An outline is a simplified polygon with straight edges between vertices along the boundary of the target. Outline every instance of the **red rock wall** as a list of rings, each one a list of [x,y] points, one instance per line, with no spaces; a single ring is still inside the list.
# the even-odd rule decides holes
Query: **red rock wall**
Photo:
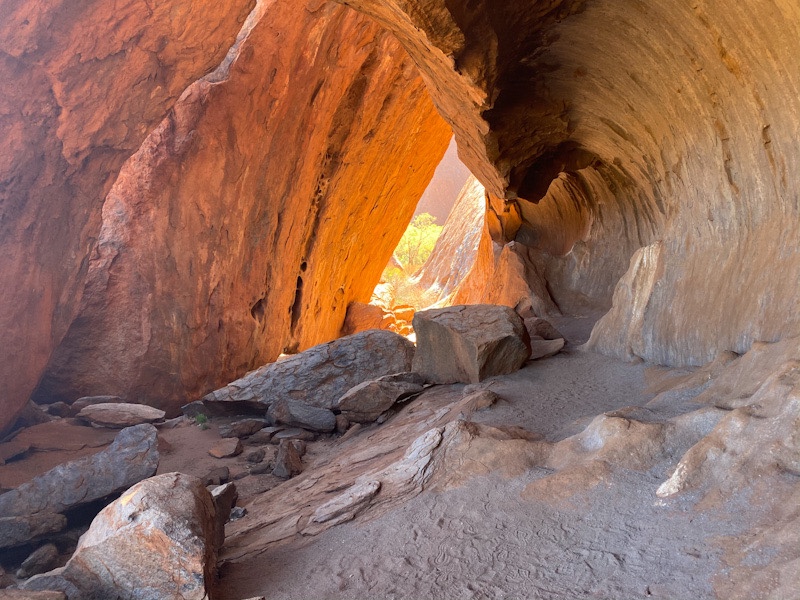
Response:
[[[0,361],[0,432],[5,428],[32,392],[54,347],[60,342],[79,304],[90,252],[99,231],[101,203],[121,166],[189,84],[219,64],[252,6],[252,1],[188,3],[168,0],[153,5],[135,0],[111,3],[95,0],[81,2],[0,0],[0,235],[0,329],[3,339]]]
[[[98,245],[89,262],[89,273],[79,314],[50,363],[36,397],[41,401],[71,400],[82,394],[114,394],[170,409],[221,386],[288,350],[299,350],[337,337],[350,301],[367,301],[452,135],[438,115],[406,53],[392,37],[362,15],[333,3],[262,2],[227,61],[211,76],[189,87],[171,112],[124,167],[105,202]]]
[[[707,363],[721,350],[746,351],[755,340],[775,340],[800,333],[800,154],[797,149],[800,113],[800,4],[787,0],[761,0],[731,4],[722,0],[642,2],[621,0],[533,2],[346,0],[394,30],[422,70],[438,108],[453,127],[465,163],[497,200],[492,210],[502,216],[489,224],[495,241],[517,240],[544,250],[555,298],[576,306],[601,300],[608,307],[611,283],[624,272],[635,249],[659,243],[658,260],[632,262],[622,287],[638,273],[653,285],[636,285],[636,294],[618,293],[619,302],[598,327],[592,343],[604,352],[678,365]],[[543,214],[545,227],[533,215]]]

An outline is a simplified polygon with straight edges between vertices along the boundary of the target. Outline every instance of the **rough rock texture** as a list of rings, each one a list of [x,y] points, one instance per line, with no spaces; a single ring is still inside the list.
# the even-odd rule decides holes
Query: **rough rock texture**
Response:
[[[179,473],[168,473],[145,480],[126,491],[121,498],[103,509],[94,520],[88,532],[83,535],[73,556],[64,567],[30,579],[23,587],[28,590],[62,590],[71,598],[117,598],[121,600],[135,600],[147,598],[171,598],[177,600],[192,600],[213,599],[216,576],[216,539],[215,510],[212,496],[199,479]]]
[[[57,547],[54,544],[50,543],[42,546],[29,555],[22,563],[20,568],[16,574],[18,578],[28,578],[34,575],[48,571],[57,565],[59,554]]]
[[[29,515],[15,516],[4,516],[6,513],[0,513],[0,548],[11,547],[30,542],[31,540],[61,531],[67,526],[67,518],[63,515],[43,512]]]
[[[301,454],[297,448],[293,440],[280,440],[272,474],[280,478],[287,479],[300,474],[304,469]]]
[[[438,108],[453,127],[463,161],[489,190],[488,224],[493,240],[502,244],[515,239],[541,253],[541,263],[557,304],[565,311],[587,305],[607,308],[612,289],[636,249],[660,241],[661,250],[651,287],[616,308],[622,315],[640,310],[642,315],[605,346],[607,351],[624,356],[636,347],[638,356],[663,364],[703,364],[726,348],[742,353],[756,340],[775,340],[800,333],[800,250],[794,242],[800,235],[798,177],[800,158],[795,143],[799,110],[800,7],[792,2],[769,0],[758,4],[756,17],[751,3],[732,6],[725,1],[640,3],[611,1],[477,2],[347,0],[347,4],[371,15],[394,32],[417,63]]]
[[[63,464],[17,488],[0,495],[0,516],[25,516],[40,513],[57,513],[125,489],[155,473],[158,465],[157,430],[153,425],[143,424],[121,430],[109,447],[92,456]]]
[[[41,591],[37,592],[22,590],[14,590],[6,589],[4,590],[0,590],[0,600],[67,600],[67,596],[63,592],[55,591]]]
[[[339,411],[349,422],[366,423],[374,422],[379,416],[398,402],[420,392],[424,389],[425,378],[418,373],[399,373],[378,378],[358,385],[349,390],[334,404],[333,408]]]
[[[389,313],[386,309],[378,305],[360,302],[353,302],[348,305],[346,313],[346,317],[342,327],[341,334],[345,336],[371,329],[388,329],[388,323],[386,318]],[[387,326],[383,326],[385,322]]]
[[[435,217],[438,224],[442,225],[446,222],[467,180],[471,178],[471,173],[459,158],[455,139],[453,137],[428,186],[418,202],[414,214],[428,213]]]
[[[509,307],[489,305],[473,305],[469,306],[456,306],[419,312],[414,316],[414,328],[417,334],[418,346],[413,363],[413,371],[422,374],[430,383],[476,383],[491,376],[511,373],[519,369],[530,356],[530,340],[521,318]]]
[[[329,409],[347,390],[360,383],[381,376],[410,370],[414,349],[413,343],[403,337],[388,331],[370,330],[317,346],[299,354],[285,358],[256,370],[205,397],[203,402],[210,405],[229,402],[239,404],[249,403],[265,409],[275,400],[282,398],[300,400],[312,406]]]
[[[266,419],[242,419],[226,425],[221,425],[218,429],[221,438],[243,438],[254,434],[268,425]]]
[[[302,401],[289,398],[280,398],[273,401],[269,408],[268,414],[275,422],[292,427],[298,427],[314,431],[325,432],[330,432],[334,430],[336,425],[336,417],[330,410],[313,406]]]
[[[243,447],[241,441],[237,438],[227,438],[221,440],[212,446],[208,451],[210,455],[216,458],[225,458],[237,456],[243,452]]]
[[[350,301],[366,302],[452,135],[436,112],[410,60],[395,39],[362,15],[332,3],[310,0],[303,2],[261,2],[244,27],[237,44],[218,70],[188,88],[170,113],[123,168],[105,202],[97,247],[90,257],[80,313],[51,362],[35,397],[56,399],[91,393],[112,393],[170,410],[278,357],[337,337]]]
[[[556,354],[562,350],[565,344],[564,339],[547,340],[540,338],[535,338],[531,337],[531,347],[530,360],[535,360],[552,356]]]
[[[470,176],[461,190],[451,211],[444,224],[443,229],[427,261],[415,276],[415,281],[437,297],[437,302],[444,301],[458,286],[473,266],[483,230],[486,205],[484,186],[475,178]]]
[[[213,69],[225,55],[253,2],[249,0],[189,5],[173,0],[154,5],[128,0],[116,5],[96,0],[78,3],[51,2],[35,4],[13,0],[0,1],[0,137],[3,141],[0,162],[0,255],[4,256],[0,277],[0,326],[5,344],[0,359],[0,381],[4,381],[0,402],[0,431],[13,421],[14,414],[29,398],[54,348],[59,344],[79,307],[89,258],[100,227],[101,204],[123,162],[135,151],[189,83]]]
[[[152,423],[164,419],[165,415],[164,411],[146,405],[117,403],[104,404],[100,403],[88,406],[80,411],[76,416],[97,425],[109,427],[122,428],[145,423]]]

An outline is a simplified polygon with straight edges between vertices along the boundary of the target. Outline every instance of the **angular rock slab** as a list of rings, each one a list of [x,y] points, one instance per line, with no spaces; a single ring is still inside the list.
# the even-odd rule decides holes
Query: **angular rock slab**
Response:
[[[565,344],[565,340],[561,338],[550,340],[539,338],[531,338],[531,351],[530,360],[536,360],[546,358],[553,356],[561,351]]]
[[[71,598],[161,599],[188,600],[212,599],[216,574],[217,542],[216,518],[213,497],[198,478],[179,473],[168,473],[145,480],[129,489],[117,500],[102,510],[82,537],[74,554],[64,567],[31,578],[22,586],[27,590],[62,590]]]
[[[12,547],[26,543],[43,536],[59,532],[67,526],[67,520],[64,515],[51,513],[38,513],[33,515],[0,517],[0,548]]]
[[[530,338],[522,320],[510,307],[493,305],[470,305],[428,310],[416,313],[413,323],[417,336],[417,349],[413,362],[413,371],[422,374],[428,382],[440,384],[463,383],[476,383],[492,376],[508,374],[517,371],[530,356]]]
[[[424,390],[425,377],[418,373],[400,373],[382,377],[375,380],[362,383],[348,390],[336,403],[334,408],[339,410],[343,416],[351,422],[368,423],[374,422],[381,414],[398,402]]]
[[[76,416],[99,426],[115,428],[123,428],[163,420],[166,412],[150,406],[139,404],[109,403],[101,403],[87,406],[80,411]]]
[[[382,330],[369,330],[316,346],[301,353],[264,366],[204,397],[204,403],[211,406],[227,402],[267,406],[279,399],[301,400],[309,405],[330,409],[335,401],[351,388],[360,383],[382,376],[411,370],[411,364],[414,353],[414,344],[398,334]]]
[[[273,475],[280,478],[287,479],[300,474],[304,469],[300,452],[292,440],[282,440],[279,445],[278,451],[273,471]]]
[[[158,466],[157,431],[153,425],[144,424],[122,430],[109,447],[94,455],[60,465],[13,490],[0,495],[0,516],[23,516],[40,513],[59,513],[76,506],[93,501],[123,490],[140,481],[155,474]]]
[[[243,452],[243,447],[240,440],[237,438],[223,438],[208,450],[208,452],[212,457],[219,458],[227,458],[237,456]]]
[[[325,432],[332,432],[336,426],[336,417],[330,410],[313,406],[301,401],[288,399],[278,399],[270,406],[268,414],[277,423],[286,425],[290,427],[298,427],[312,431]]]

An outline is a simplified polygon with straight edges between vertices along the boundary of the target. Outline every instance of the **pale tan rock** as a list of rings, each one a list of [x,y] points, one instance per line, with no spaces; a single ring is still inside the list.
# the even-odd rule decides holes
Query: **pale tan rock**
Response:
[[[531,318],[524,318],[525,327],[528,331],[531,338],[539,337],[545,340],[553,340],[564,339],[564,336],[548,321],[544,319],[535,317]]]
[[[519,369],[530,356],[530,340],[521,318],[509,307],[490,305],[471,305],[428,310],[416,313],[414,321],[418,347],[414,357],[413,370],[421,374],[431,383],[476,383],[491,376],[511,373]]]
[[[114,428],[123,428],[145,423],[153,423],[164,419],[165,415],[164,411],[146,405],[134,404],[113,403],[109,404],[95,404],[83,408],[76,416],[97,425]]]
[[[540,338],[531,338],[531,347],[530,360],[536,360],[546,358],[553,356],[562,350],[565,344],[563,339],[548,340]]]

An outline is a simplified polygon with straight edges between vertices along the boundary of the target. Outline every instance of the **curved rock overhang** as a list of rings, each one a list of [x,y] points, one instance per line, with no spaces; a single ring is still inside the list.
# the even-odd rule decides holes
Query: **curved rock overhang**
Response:
[[[569,251],[579,249],[581,277],[565,276],[563,265],[551,269],[556,284],[608,304],[611,283],[628,271],[615,295],[615,306],[597,326],[590,345],[605,352],[672,365],[705,364],[722,350],[744,351],[756,340],[773,340],[800,333],[800,213],[797,142],[800,125],[800,6],[791,1],[761,0],[733,4],[719,0],[695,2],[584,1],[580,0],[511,2],[423,0],[347,0],[343,2],[370,15],[395,33],[421,70],[436,105],[455,132],[462,159],[487,188],[490,208],[509,223],[492,231],[496,242],[520,241],[575,267]],[[565,304],[570,303],[570,290],[561,289]]]
[[[157,9],[136,0],[110,5],[92,1],[77,4],[0,0],[0,131],[5,135],[0,154],[0,325],[5,341],[0,368],[0,430],[6,427],[40,381],[36,399],[50,401],[100,393],[172,408],[222,385],[283,351],[307,347],[338,335],[349,301],[367,300],[452,134],[433,106],[411,60],[394,38],[364,15],[329,2],[159,3]]]

